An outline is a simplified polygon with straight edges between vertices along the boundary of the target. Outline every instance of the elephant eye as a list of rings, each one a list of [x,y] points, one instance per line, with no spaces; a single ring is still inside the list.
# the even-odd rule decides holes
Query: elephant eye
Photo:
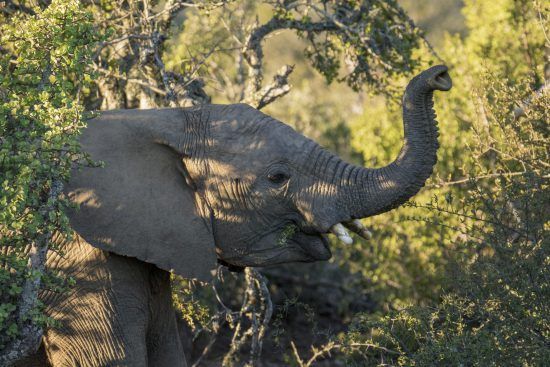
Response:
[[[277,173],[273,174],[269,174],[268,178],[272,183],[277,184],[281,184],[285,182],[289,179],[289,176],[287,174],[283,173]]]

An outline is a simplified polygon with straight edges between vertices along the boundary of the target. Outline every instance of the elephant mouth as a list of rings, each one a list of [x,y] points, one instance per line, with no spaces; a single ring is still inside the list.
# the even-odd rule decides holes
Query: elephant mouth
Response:
[[[303,231],[295,223],[288,223],[284,226],[274,229],[254,242],[254,245],[245,254],[229,253],[223,253],[222,249],[218,254],[220,262],[225,265],[231,265],[234,269],[235,267],[258,266],[263,267],[292,262],[305,262],[324,261],[330,259],[332,255],[329,247],[329,243],[326,235],[319,233],[307,233]]]
[[[303,261],[324,261],[330,259],[332,255],[330,249],[328,240],[325,234],[308,234],[301,231],[297,231],[289,238],[289,242],[296,244],[303,251],[307,258]]]

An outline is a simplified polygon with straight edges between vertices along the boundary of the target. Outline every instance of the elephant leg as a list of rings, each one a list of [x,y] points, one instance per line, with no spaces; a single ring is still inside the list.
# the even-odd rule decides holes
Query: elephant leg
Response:
[[[60,272],[66,277],[72,276],[77,284],[66,294],[45,294],[43,299],[48,306],[46,313],[56,320],[57,325],[47,330],[44,337],[44,342],[49,361],[53,367],[62,366],[147,366],[146,332],[149,320],[148,291],[144,284],[148,284],[148,275],[142,263],[134,259],[117,256],[95,249],[80,239],[65,248],[66,255],[48,259],[48,266]]]
[[[184,353],[177,328],[176,315],[175,311],[172,305],[172,301],[170,279],[170,274],[163,270],[153,267],[154,268],[150,275],[151,303],[150,301],[151,317],[150,326],[147,335],[148,356],[149,366],[170,367],[187,367]]]
[[[170,274],[152,265],[133,258],[112,254],[92,247],[80,238],[64,248],[66,253],[63,257],[54,254],[48,261],[48,267],[60,272],[64,277],[73,277],[77,283],[68,294],[45,293],[40,297],[48,306],[46,312],[58,324],[45,332],[44,343],[48,359],[53,367],[62,366],[80,366],[185,367],[186,363],[177,329],[176,320],[171,297]]]
[[[44,297],[49,306],[47,312],[58,324],[46,331],[44,342],[49,361],[53,367],[64,366],[126,366],[147,367],[147,350],[145,340],[148,317],[147,299],[144,297],[143,282],[139,264],[135,264],[130,258],[121,258],[94,248],[80,240],[68,246],[66,255],[62,258],[49,261],[49,265],[67,276],[72,276],[77,284],[66,294],[58,295],[53,302],[48,302],[48,297]]]

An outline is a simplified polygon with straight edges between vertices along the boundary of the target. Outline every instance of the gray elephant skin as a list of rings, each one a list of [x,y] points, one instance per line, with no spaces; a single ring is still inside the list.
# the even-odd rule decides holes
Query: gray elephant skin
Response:
[[[76,235],[70,242],[58,239],[64,252],[48,256],[48,267],[76,280],[76,286],[67,294],[43,293],[42,298],[47,306],[47,313],[59,323],[45,332],[42,345],[51,366],[186,366],[185,360],[171,303],[170,272],[208,282],[218,261],[237,267],[271,265],[290,262],[307,262],[330,259],[331,255],[326,236],[332,229],[345,239],[344,227],[359,231],[354,220],[379,214],[395,208],[417,193],[431,174],[436,161],[438,128],[433,109],[433,90],[450,90],[451,80],[444,65],[431,67],[411,80],[403,98],[404,144],[396,161],[382,168],[365,168],[349,164],[281,122],[247,105],[210,105],[186,109],[131,110],[109,111],[90,121],[79,141],[94,161],[104,161],[104,167],[87,167],[73,172],[64,193],[81,208],[68,214]]]

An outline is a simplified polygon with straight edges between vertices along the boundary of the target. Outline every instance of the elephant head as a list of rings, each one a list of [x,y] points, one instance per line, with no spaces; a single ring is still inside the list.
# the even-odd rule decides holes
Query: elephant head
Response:
[[[107,112],[90,122],[81,139],[84,150],[90,152],[92,159],[105,161],[105,168],[87,168],[74,173],[67,189],[70,198],[81,205],[81,210],[70,214],[71,224],[85,240],[97,247],[143,260],[188,277],[206,278],[217,259],[234,266],[262,266],[288,262],[326,260],[331,256],[326,236],[331,231],[346,243],[351,240],[344,227],[365,235],[357,219],[376,215],[395,208],[417,193],[431,174],[436,160],[438,130],[432,102],[433,90],[449,90],[452,83],[445,66],[435,66],[414,77],[407,87],[403,100],[404,144],[396,160],[383,168],[364,168],[347,163],[279,121],[247,105],[211,105],[186,109],[140,110]]]

